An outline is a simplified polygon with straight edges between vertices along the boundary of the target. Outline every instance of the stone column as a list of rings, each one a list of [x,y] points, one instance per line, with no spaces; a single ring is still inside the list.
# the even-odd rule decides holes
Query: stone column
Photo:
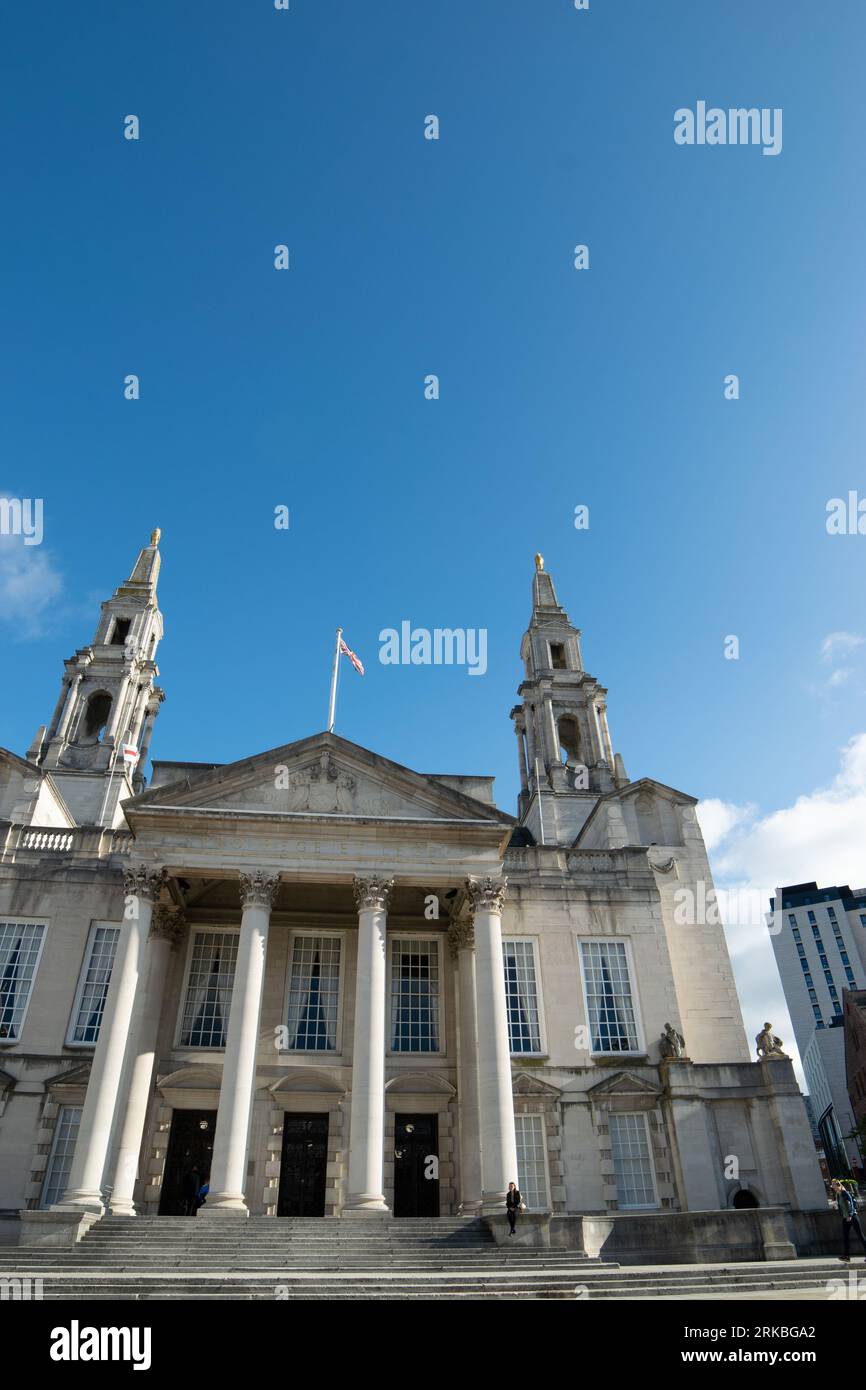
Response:
[[[612,744],[608,725],[606,705],[600,705],[598,709],[602,732],[604,749],[606,759],[611,766],[613,765],[613,757]]]
[[[523,721],[519,719],[515,719],[515,730],[518,742],[521,789],[524,793],[528,791],[529,785],[526,750]]]
[[[393,879],[372,876],[354,878],[354,889],[359,918],[356,980],[348,1185],[343,1216],[377,1216],[388,1212],[383,1190],[386,994],[386,924]]]
[[[505,879],[487,877],[467,880],[467,890],[473,910],[476,947],[476,976],[478,1063],[481,1127],[482,1173],[482,1199],[484,1212],[501,1212],[509,1181],[518,1182],[512,1084],[501,929],[501,915],[506,885]]]
[[[55,736],[62,713],[69,695],[72,683],[65,680],[61,683],[61,691],[49,726],[45,736],[45,742],[49,742]]]
[[[139,1006],[133,1028],[130,1079],[109,1206],[112,1215],[136,1216],[133,1196],[148,1106],[151,1094],[158,1033],[167,971],[172,952],[182,935],[185,919],[181,910],[158,905],[154,912],[147,944]]]
[[[538,783],[536,762],[539,755],[535,743],[535,717],[533,707],[527,707],[525,721],[525,731],[529,778],[529,790],[540,790]]]
[[[67,1189],[62,1200],[55,1209],[103,1214],[102,1185],[136,995],[154,904],[166,878],[165,870],[141,865],[126,872],[124,879],[125,908],[98,1040],[95,1050]]]
[[[67,699],[57,731],[56,738],[65,739],[68,733],[70,723],[76,704],[76,696],[84,676],[84,672],[78,671],[69,684]]]
[[[155,720],[158,714],[161,695],[156,695],[152,691],[146,707],[146,716],[141,744],[139,761],[136,766],[137,772],[143,776],[143,769],[147,759],[153,732]]]
[[[561,758],[559,734],[553,709],[552,698],[548,693],[544,698],[544,708],[548,735],[551,742],[549,764],[550,769],[561,764]]]
[[[475,942],[472,920],[467,918],[456,921],[449,928],[448,937],[451,954],[456,963],[459,1005],[458,1100],[460,1170],[460,1215],[473,1216],[481,1211],[482,1174],[481,1159],[481,1136],[479,1103],[477,1018],[476,1011]]]
[[[103,742],[109,747],[114,747],[117,743],[119,729],[121,739],[125,731],[126,715],[129,704],[129,690],[132,678],[131,667],[127,668],[124,662],[124,669],[119,679],[116,696],[114,697],[108,725],[106,729]]]
[[[236,969],[233,987],[216,1125],[207,1206],[199,1213],[249,1215],[244,1199],[248,1138],[254,1091],[260,1017],[270,913],[279,888],[279,875],[257,870],[253,874],[240,873],[240,889],[243,908]]]

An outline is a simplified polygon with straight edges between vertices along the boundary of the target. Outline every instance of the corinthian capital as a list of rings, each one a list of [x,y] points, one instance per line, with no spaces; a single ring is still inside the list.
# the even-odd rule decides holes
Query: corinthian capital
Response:
[[[448,929],[448,940],[451,957],[456,959],[460,951],[466,949],[475,950],[474,921],[470,915],[451,922]]]
[[[168,940],[174,948],[181,940],[186,923],[186,918],[182,909],[170,905],[158,904],[154,910],[149,933],[152,938]]]
[[[272,908],[278,892],[280,883],[280,878],[278,873],[271,874],[266,871],[259,869],[251,873],[239,872],[239,878],[242,907],[257,906]]]
[[[373,909],[387,912],[390,902],[391,893],[394,885],[394,879],[375,876],[354,876],[353,885],[356,906],[359,911],[366,909]]]
[[[486,911],[501,914],[507,885],[507,879],[487,876],[480,878],[469,877],[466,882],[466,889],[473,915],[479,911]]]
[[[152,902],[156,902],[167,878],[166,870],[162,867],[156,868],[141,864],[131,866],[124,871],[124,893],[126,897],[133,896]]]

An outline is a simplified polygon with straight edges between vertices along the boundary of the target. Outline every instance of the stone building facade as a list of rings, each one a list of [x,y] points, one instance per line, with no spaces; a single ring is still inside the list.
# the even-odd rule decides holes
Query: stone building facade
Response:
[[[818,1209],[825,1199],[808,1123],[790,1061],[751,1061],[721,925],[681,906],[705,901],[712,883],[693,798],[649,778],[631,782],[611,743],[604,688],[583,669],[580,640],[538,558],[515,722],[521,780],[518,820],[495,807],[492,777],[419,773],[326,732],[227,765],[154,762],[148,786],[141,775],[162,698],[155,659],[163,622],[158,607],[159,535],[155,532],[126,581],[103,606],[94,639],[65,664],[59,701],[25,758],[0,749],[0,1204],[9,1232],[51,1210],[83,1215],[184,1212],[197,1185],[209,1181],[206,1215],[441,1216],[500,1209],[507,1182],[517,1178],[530,1210],[558,1213],[682,1212],[752,1205]]]

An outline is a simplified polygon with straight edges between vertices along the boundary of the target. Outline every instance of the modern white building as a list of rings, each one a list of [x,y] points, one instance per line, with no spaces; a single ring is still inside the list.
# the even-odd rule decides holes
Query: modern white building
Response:
[[[538,558],[514,722],[521,779],[518,820],[495,806],[492,776],[416,772],[333,734],[317,733],[230,764],[154,763],[148,786],[141,775],[162,698],[155,659],[163,622],[157,604],[158,532],[105,605],[92,640],[65,663],[57,706],[24,758],[0,750],[0,1201],[10,1231],[58,1208],[69,1215],[181,1213],[192,1184],[209,1179],[208,1220],[234,1214],[375,1216],[464,1215],[500,1209],[508,1181],[517,1178],[530,1210],[558,1215],[712,1211],[751,1205],[813,1210],[826,1205],[807,1117],[790,1062],[751,1059],[721,925],[700,920],[678,925],[677,890],[704,901],[713,884],[692,797],[648,776],[631,782],[610,740],[606,689],[584,670],[580,639]],[[119,752],[138,749],[137,771]]]
[[[768,922],[775,956],[824,1150],[832,1171],[843,1171],[862,1161],[855,1141],[847,1137],[855,1125],[846,1080],[843,991],[866,988],[866,889],[852,891],[847,885],[819,889],[815,881],[779,888],[772,902]]]

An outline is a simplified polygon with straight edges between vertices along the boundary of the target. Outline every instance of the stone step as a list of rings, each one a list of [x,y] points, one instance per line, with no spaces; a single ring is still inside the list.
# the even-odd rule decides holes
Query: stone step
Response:
[[[420,1279],[379,1276],[319,1279],[289,1278],[276,1283],[269,1279],[231,1279],[220,1273],[179,1278],[168,1274],[153,1278],[106,1277],[46,1281],[42,1294],[47,1301],[73,1297],[77,1300],[226,1299],[235,1300],[334,1299],[392,1300],[443,1298],[568,1298],[574,1300],[582,1287],[567,1277],[460,1277]],[[795,1283],[754,1276],[736,1287],[736,1297],[819,1287],[815,1272],[805,1271]],[[628,1281],[590,1292],[591,1298],[638,1298],[654,1296],[641,1285]],[[668,1291],[670,1296],[687,1298],[696,1294],[718,1292],[720,1287],[691,1282],[675,1286]]]

